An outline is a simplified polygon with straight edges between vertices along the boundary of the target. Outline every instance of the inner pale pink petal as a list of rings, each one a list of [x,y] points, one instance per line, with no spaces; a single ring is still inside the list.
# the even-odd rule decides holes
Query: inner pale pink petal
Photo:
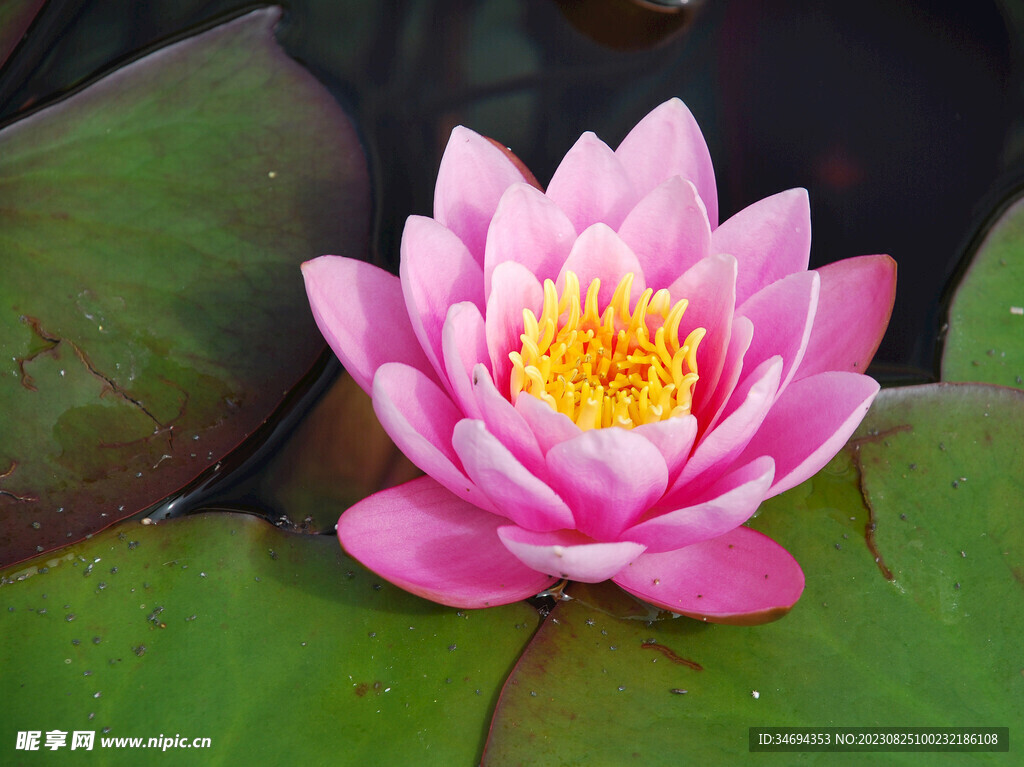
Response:
[[[639,197],[619,159],[612,150],[592,133],[588,132],[582,135],[561,161],[545,192],[567,215],[578,233],[595,223],[602,222],[616,230]]]
[[[374,374],[379,367],[388,362],[402,362],[437,380],[432,366],[425,356],[409,320],[399,278],[375,266],[356,260],[335,256],[323,256],[302,264],[302,271],[312,313],[321,332],[350,375],[363,390],[370,394]]]
[[[572,512],[551,488],[524,467],[504,445],[489,432],[482,421],[466,419],[454,426],[453,446],[470,478],[488,496],[498,511],[520,526],[535,531],[551,531],[570,528],[574,525]]]
[[[578,530],[594,539],[605,541],[616,540],[620,534],[661,497],[667,485],[668,477],[667,467],[660,451],[647,439],[626,429],[611,427],[582,432],[578,438],[556,444],[546,455],[551,485],[572,509]]]
[[[711,253],[711,230],[705,206],[692,182],[675,176],[656,187],[631,210],[617,233],[636,255],[644,272],[647,284],[657,289],[669,285],[686,270]]]
[[[565,287],[565,273],[570,270],[578,277],[582,301],[593,279],[601,279],[598,297],[599,312],[610,303],[617,287],[625,274],[630,273],[634,275],[630,293],[631,298],[630,305],[634,305],[646,287],[644,272],[637,257],[613,230],[602,222],[589,227],[577,238],[568,257],[562,267],[556,283],[560,291]]]
[[[339,520],[337,531],[339,540],[347,553],[387,580],[410,592],[435,602],[461,608],[481,608],[510,603],[532,596],[554,584],[555,579],[526,566],[501,543],[497,530],[507,522],[504,518],[487,513],[455,497],[429,477],[423,477],[372,495],[348,509]]]
[[[580,435],[583,431],[572,420],[565,415],[556,411],[546,403],[534,396],[519,396],[514,406],[526,422],[536,438],[543,454],[547,453],[554,445]]]
[[[754,368],[765,360],[776,355],[781,356],[784,362],[782,377],[777,396],[783,392],[799,366],[807,346],[818,303],[820,281],[816,272],[804,271],[785,277],[758,291],[740,306],[736,313],[750,319],[754,328],[753,339],[743,361],[745,365]]]
[[[811,238],[809,202],[806,190],[797,188],[782,192],[754,203],[730,218],[714,231],[711,245],[713,252],[734,254],[739,264],[736,294],[737,303],[741,303],[765,286],[790,274],[807,270]]]
[[[887,255],[871,255],[842,260],[816,270],[821,279],[819,306],[804,359],[797,373],[799,379],[830,370],[864,373],[883,337],[891,315],[896,289],[896,262]]]
[[[701,406],[694,411],[703,427],[703,431],[708,431],[716,426],[726,406],[730,401],[745,365],[745,355],[753,338],[753,323],[745,317],[734,317],[732,330],[721,376],[712,396],[702,399]]]
[[[485,294],[490,295],[494,270],[498,264],[508,261],[520,262],[541,281],[556,278],[578,234],[566,214],[545,194],[532,186],[523,183],[510,186],[502,197],[488,232],[484,264]]]
[[[650,514],[649,518],[626,530],[623,537],[646,544],[651,554],[674,550],[723,535],[747,521],[757,509],[766,496],[774,475],[774,463],[771,457],[763,456],[726,474],[689,501],[686,507]]]
[[[526,180],[509,155],[487,139],[464,127],[458,126],[453,130],[441,161],[434,192],[434,219],[455,233],[464,243],[479,265],[483,265],[487,230],[502,195],[509,186]]]
[[[714,172],[708,148],[697,122],[690,111],[680,99],[674,98],[657,107],[639,122],[620,144],[616,152],[640,195],[644,195],[672,176],[679,176],[693,182],[706,207],[710,224],[713,230],[718,224],[718,203]]]
[[[717,538],[670,552],[643,555],[612,579],[622,588],[640,598],[664,609],[705,621],[741,625],[753,625],[775,620],[786,614],[801,596],[804,586],[804,576],[798,564],[786,550],[763,534],[742,526]]]
[[[491,292],[488,296],[485,317],[485,327],[493,380],[499,391],[507,399],[510,395],[510,376],[512,368],[509,352],[522,350],[521,336],[524,328],[523,309],[530,309],[536,317],[540,317],[543,300],[543,287],[534,274],[521,264],[513,261],[507,261],[498,265],[494,271]]]
[[[674,480],[690,454],[696,437],[698,425],[697,420],[692,414],[672,417],[661,421],[640,425],[634,428],[633,432],[642,436],[653,444],[661,453],[666,463],[669,480]]]
[[[680,326],[680,337],[684,337],[684,331],[699,327],[705,328],[707,333],[698,347],[697,360],[699,379],[694,393],[693,410],[698,411],[715,390],[722,372],[731,334],[735,305],[735,289],[737,274],[737,263],[734,257],[724,254],[714,254],[692,266],[668,287],[673,300],[687,299],[689,303]]]
[[[775,400],[783,364],[781,358],[775,357],[762,363],[741,383],[733,397],[734,407],[716,427],[699,437],[697,445],[679,476],[666,493],[662,505],[681,506],[690,498],[729,469],[736,458],[757,432]],[[770,454],[768,450],[757,455]]]
[[[481,415],[472,384],[472,374],[476,364],[489,364],[484,320],[478,308],[472,302],[460,302],[450,307],[442,332],[442,352],[445,370],[457,405],[466,415],[478,419]]]
[[[444,321],[450,305],[463,301],[469,301],[483,308],[483,269],[473,258],[463,244],[452,232],[431,219],[419,216],[410,216],[407,220],[401,242],[400,277],[409,317],[426,354],[440,375],[444,377],[444,366],[441,360],[441,335]]]
[[[474,368],[472,380],[474,393],[483,419],[489,431],[497,437],[512,453],[521,462],[533,473],[546,480],[547,468],[536,437],[525,420],[512,404],[500,394],[484,365],[478,365]]]
[[[455,407],[446,393],[419,371],[400,363],[387,363],[379,369],[374,379],[372,394],[374,410],[384,429],[406,457],[422,470],[431,476],[459,497],[489,511],[495,510],[493,505],[466,476],[451,443],[454,426],[464,415]]]
[[[596,542],[573,530],[540,533],[513,526],[505,526],[498,529],[500,539],[510,552],[526,565],[534,570],[561,578],[593,583],[607,580],[620,571],[644,552],[644,546],[633,542]]]
[[[794,381],[776,402],[744,452],[745,456],[769,454],[776,459],[776,476],[768,497],[776,495],[806,480],[819,470],[842,448],[866,414],[879,388],[877,382],[867,376],[853,373],[833,371]]]

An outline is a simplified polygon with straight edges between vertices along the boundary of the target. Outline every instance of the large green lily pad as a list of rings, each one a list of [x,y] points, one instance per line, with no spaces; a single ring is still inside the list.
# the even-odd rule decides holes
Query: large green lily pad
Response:
[[[279,11],[266,8],[164,49],[119,70],[74,95],[0,131],[0,409],[0,562],[10,562],[59,546],[152,505],[209,470],[260,425],[312,366],[324,346],[309,313],[298,267],[302,260],[327,252],[362,257],[368,244],[368,172],[352,126],[325,89],[278,48],[272,35]]]
[[[1018,195],[995,218],[978,244],[954,294],[948,310],[948,327],[941,363],[941,378],[950,381],[975,381],[1024,388],[1024,197]]]
[[[209,737],[212,743],[202,753],[174,748],[158,757],[170,764],[376,764],[467,765],[477,762],[499,688],[540,619],[525,603],[483,611],[458,611],[427,602],[390,586],[344,555],[333,537],[286,533],[253,516],[221,513],[188,517],[149,526],[128,522],[53,556],[5,572],[0,590],[0,668],[0,691],[6,710],[0,735],[12,755],[18,731],[69,732],[65,749],[16,752],[22,763],[81,764],[82,754],[69,750],[73,731],[95,731],[94,757],[106,764],[139,764],[138,750],[102,748],[102,737]]]
[[[748,757],[748,728],[756,726],[1010,726],[1012,737],[1024,720],[1024,664],[1019,633],[1024,623],[1024,540],[1020,533],[1024,492],[1019,446],[1024,424],[1024,392],[990,386],[941,384],[884,391],[849,446],[814,478],[765,504],[753,525],[782,543],[799,559],[807,576],[806,592],[791,613],[776,623],[755,627],[714,626],[686,619],[652,621],[618,597],[591,587],[556,607],[527,650],[502,692],[485,758],[486,765],[544,764],[659,765],[739,763]],[[934,764],[935,754],[886,754],[887,764]],[[805,753],[800,764],[833,764],[833,753]],[[1006,754],[975,754],[1005,764]],[[792,764],[794,755],[761,758]]]

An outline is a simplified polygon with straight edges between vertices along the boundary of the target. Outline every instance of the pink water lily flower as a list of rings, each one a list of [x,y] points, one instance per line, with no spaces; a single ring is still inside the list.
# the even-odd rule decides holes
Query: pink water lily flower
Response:
[[[718,226],[716,185],[708,149],[692,114],[675,98],[648,114],[613,151],[590,132],[580,136],[543,192],[515,157],[466,127],[453,130],[436,182],[433,218],[411,216],[403,232],[399,277],[363,262],[326,255],[303,265],[309,301],[320,329],[353,378],[371,395],[377,416],[397,446],[428,475],[370,496],[343,513],[337,531],[344,549],[372,570],[408,591],[447,605],[473,608],[508,603],[534,595],[564,578],[591,583],[610,579],[628,592],[661,608],[715,622],[757,623],[784,615],[803,592],[804,574],[787,550],[744,525],[762,502],[813,475],[841,448],[866,413],[879,385],[863,373],[887,326],[895,291],[895,263],[887,256],[862,256],[809,271],[810,225],[807,193],[798,188],[758,201]]]

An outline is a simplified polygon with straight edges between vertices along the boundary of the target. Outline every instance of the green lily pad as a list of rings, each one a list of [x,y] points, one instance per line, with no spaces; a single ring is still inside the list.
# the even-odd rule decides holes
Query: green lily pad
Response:
[[[387,584],[344,555],[334,537],[288,534],[253,516],[221,513],[187,517],[151,526],[128,522],[57,554],[4,572],[0,593],[0,668],[0,690],[7,710],[0,735],[11,754],[18,732],[59,730],[69,733],[67,747],[39,756],[48,763],[81,763],[81,754],[69,750],[73,731],[95,732],[94,755],[105,764],[139,764],[138,750],[102,748],[102,737],[211,738],[201,756],[174,748],[176,764],[476,764],[499,688],[539,621],[536,611],[523,603],[484,611],[458,611],[421,600]],[[27,764],[36,754],[16,752]]]
[[[488,766],[536,763],[540,753],[546,764],[721,764],[748,759],[748,728],[758,726],[1011,726],[1024,722],[1024,661],[1020,653],[1020,628],[1024,623],[1024,539],[1020,534],[1024,485],[1019,456],[1020,435],[1024,429],[1024,392],[981,385],[941,384],[884,391],[849,446],[813,479],[766,503],[752,524],[786,546],[802,564],[808,580],[804,596],[789,615],[774,623],[755,627],[716,626],[685,619],[651,621],[602,589],[589,587],[573,601],[559,603],[528,648],[501,695],[484,761]],[[898,754],[899,763],[933,764],[933,754]],[[834,754],[804,753],[801,764],[833,764]]]
[[[941,378],[950,381],[975,381],[1024,388],[1024,198],[1018,194],[999,214],[990,225],[971,256],[971,260],[953,296],[948,313],[948,326],[941,364]]]
[[[298,265],[325,252],[365,256],[370,216],[366,164],[351,124],[324,88],[277,47],[272,32],[280,11],[266,8],[164,49],[119,70],[83,90],[0,131],[0,347],[0,561],[9,563],[69,542],[155,504],[207,472],[262,424],[314,364],[324,345],[309,313]]]
[[[0,4],[0,68],[4,64],[25,33],[44,4],[46,0],[8,0]]]

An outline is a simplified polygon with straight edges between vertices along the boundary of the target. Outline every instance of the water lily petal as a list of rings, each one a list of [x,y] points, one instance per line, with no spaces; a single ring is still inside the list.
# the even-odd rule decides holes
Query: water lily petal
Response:
[[[744,456],[771,454],[776,461],[776,477],[767,497],[774,496],[804,481],[823,467],[842,447],[862,420],[879,389],[878,383],[865,375],[832,371],[794,381],[778,399],[744,452]]]
[[[718,226],[718,203],[714,171],[706,142],[693,115],[681,100],[673,98],[654,109],[635,126],[617,148],[616,153],[640,194],[645,194],[671,176],[679,176],[693,182],[706,208],[711,227]]]
[[[502,195],[509,185],[527,180],[508,153],[473,131],[459,125],[453,130],[440,164],[434,195],[434,219],[452,231],[462,241],[479,264],[483,265],[487,230]]]
[[[699,406],[695,406],[693,410],[707,431],[715,427],[723,414],[725,406],[729,403],[745,366],[745,355],[751,343],[754,331],[753,324],[747,317],[736,316],[733,321],[732,331],[723,364],[723,369],[714,393],[707,397],[703,398]]]
[[[660,452],[651,442],[629,430],[613,427],[586,431],[577,438],[560,443],[549,450],[546,456],[551,486],[568,503],[574,514],[577,530],[597,540],[614,540],[663,494],[668,480],[667,466]]]
[[[528,184],[520,183],[509,187],[501,198],[487,234],[484,264],[485,294],[490,294],[494,270],[498,264],[508,261],[521,263],[542,282],[545,278],[554,280],[568,255],[578,233],[564,212],[547,195]]]
[[[454,496],[429,477],[423,477],[372,495],[349,508],[339,519],[337,535],[345,550],[367,567],[403,589],[435,602],[459,608],[480,608],[510,603],[532,596],[554,584],[555,579],[526,566],[501,543],[497,531],[507,522],[504,518],[490,514]]]
[[[388,362],[404,362],[436,380],[434,369],[425,356],[407,315],[399,278],[373,265],[347,258],[327,255],[302,264],[302,272],[313,315],[321,332],[350,375],[365,392],[370,393],[374,374],[379,367]]]
[[[712,235],[712,252],[729,253],[735,256],[740,264],[737,282],[737,301],[741,303],[763,287],[790,274],[806,270],[809,262],[811,229],[809,202],[806,190],[798,188],[782,192],[754,203],[725,221]]]
[[[726,474],[701,492],[699,496],[692,498],[686,507],[664,512],[657,512],[624,532],[623,537],[645,544],[649,553],[659,553],[684,547],[723,535],[747,521],[765,498],[774,476],[774,460],[768,456],[762,456]]]
[[[804,271],[783,278],[758,291],[740,306],[737,313],[750,319],[754,328],[753,339],[743,361],[745,365],[752,369],[767,359],[776,355],[781,356],[784,362],[781,381],[777,395],[782,393],[797,370],[804,356],[818,304],[820,279],[814,271]]]
[[[616,230],[638,198],[631,181],[618,157],[606,144],[590,132],[585,132],[564,157],[552,177],[546,193],[567,215],[578,233],[595,223],[602,222]]]
[[[662,505],[681,506],[705,485],[717,478],[729,468],[759,430],[773,404],[780,380],[783,363],[780,357],[774,357],[760,364],[738,387],[724,419],[712,430],[704,433],[682,471],[665,495]],[[768,450],[762,450],[757,455],[774,454]]]
[[[527,394],[521,394],[515,403],[515,407],[525,421],[537,440],[542,453],[546,454],[554,445],[580,435],[583,431],[572,420],[565,415],[556,411],[546,403],[535,397]]]
[[[665,461],[670,481],[674,480],[690,453],[696,438],[698,427],[697,419],[692,415],[670,417],[661,421],[640,425],[634,428],[633,432],[642,436],[653,444],[660,452]]]
[[[633,542],[596,542],[573,530],[539,533],[512,526],[505,526],[498,529],[498,536],[507,549],[526,565],[539,572],[583,582],[598,582],[606,580],[620,571],[644,552],[644,546]]]
[[[441,332],[448,310],[452,304],[463,301],[471,301],[479,307],[483,306],[483,270],[455,234],[432,219],[411,215],[407,220],[401,242],[400,277],[409,317],[426,354],[440,375],[444,376],[444,366],[441,360]]]
[[[601,222],[589,227],[578,237],[561,269],[556,283],[560,291],[564,288],[566,271],[572,271],[578,276],[582,301],[592,280],[596,278],[601,280],[598,296],[598,306],[603,308],[610,302],[619,283],[626,273],[633,273],[634,277],[631,288],[631,306],[639,298],[646,286],[642,267],[636,255],[611,228]]]
[[[525,266],[513,261],[505,261],[494,269],[492,288],[487,300],[485,316],[485,327],[493,380],[503,396],[508,397],[510,393],[510,377],[512,365],[508,353],[522,349],[521,336],[523,332],[523,309],[529,309],[539,318],[543,301],[543,288],[535,276]]]
[[[674,302],[685,298],[689,302],[680,327],[680,337],[684,337],[684,332],[697,327],[705,328],[707,333],[699,345],[696,357],[700,379],[694,393],[694,410],[698,409],[704,401],[713,393],[721,375],[730,338],[735,308],[735,287],[737,276],[737,261],[732,255],[716,254],[703,259],[688,269],[668,287]]]
[[[507,399],[499,393],[483,365],[479,365],[474,368],[472,381],[474,393],[484,422],[489,430],[533,473],[543,478],[547,477],[547,468],[536,437],[523,417]]]
[[[656,187],[632,209],[619,229],[618,234],[639,259],[647,284],[655,289],[669,285],[683,272],[711,253],[711,228],[705,206],[692,182],[675,175]]]
[[[454,426],[463,416],[444,391],[419,371],[400,363],[389,363],[381,366],[374,379],[372,394],[373,407],[383,427],[399,449],[417,466],[459,497],[489,511],[495,511],[494,506],[465,475],[451,444]]]
[[[846,259],[817,269],[821,279],[819,307],[803,362],[797,373],[798,379],[829,370],[836,370],[861,373],[865,371],[880,343],[891,316],[896,288],[896,262],[887,255],[872,255]]]
[[[442,355],[447,378],[456,402],[463,412],[473,418],[481,417],[480,409],[472,385],[473,370],[477,364],[489,363],[484,319],[477,306],[470,302],[460,302],[450,307],[442,331]]]
[[[470,478],[491,500],[498,511],[520,526],[535,531],[551,531],[573,527],[573,515],[569,508],[550,487],[527,470],[497,438],[489,432],[482,421],[466,419],[455,425],[452,444]]]
[[[638,597],[664,609],[705,621],[741,625],[752,625],[772,621],[784,616],[803,593],[804,575],[798,564],[786,550],[763,534],[746,527],[739,527],[717,538],[670,552],[643,555],[613,578],[619,586]]]

